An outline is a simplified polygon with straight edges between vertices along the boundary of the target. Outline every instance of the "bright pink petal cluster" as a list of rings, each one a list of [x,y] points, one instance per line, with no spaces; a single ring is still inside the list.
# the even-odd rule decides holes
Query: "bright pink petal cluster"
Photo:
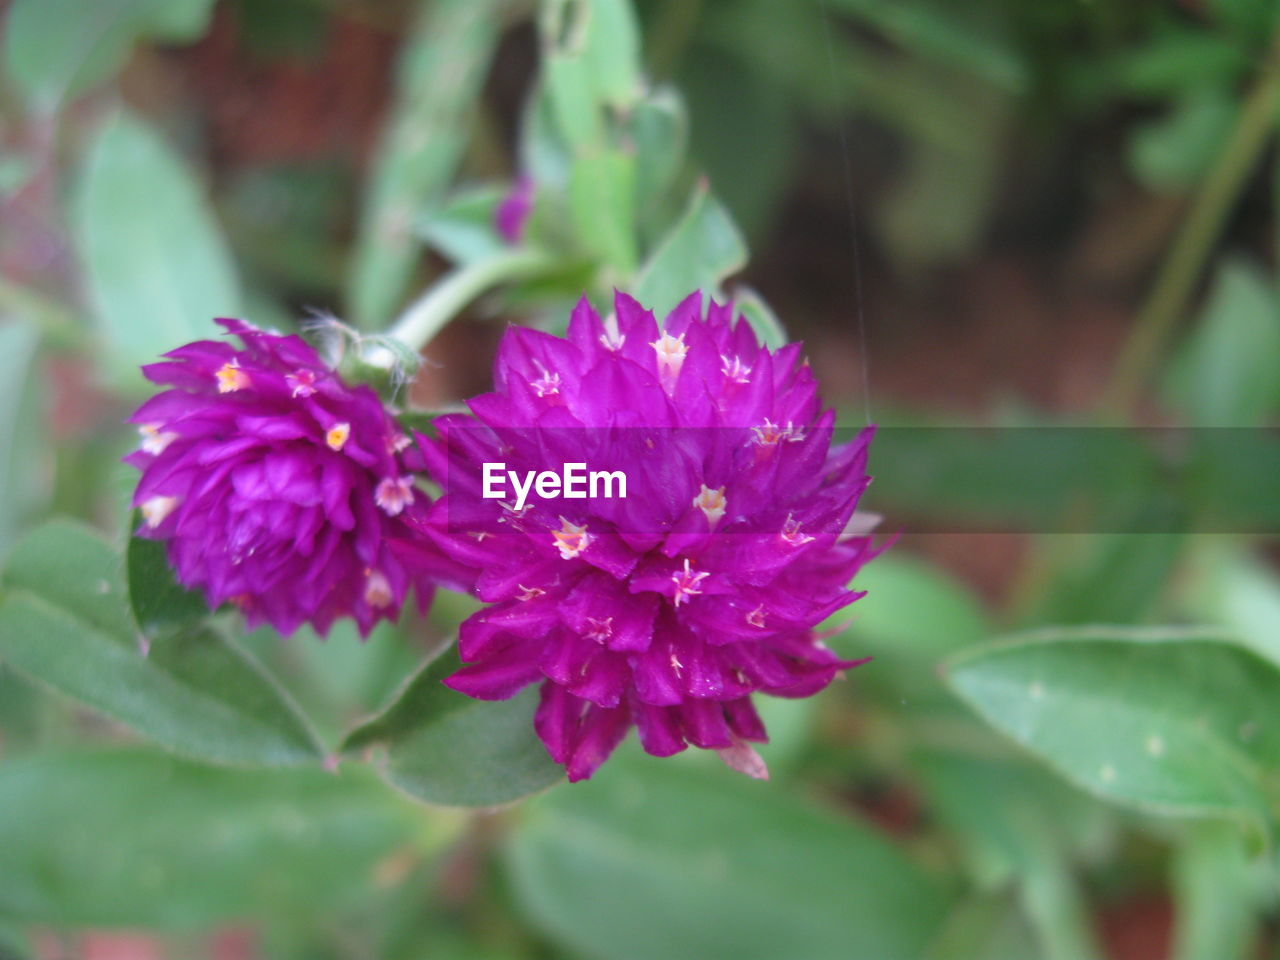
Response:
[[[418,548],[407,566],[395,542],[415,536],[409,521],[424,517],[429,501],[413,481],[406,457],[418,454],[370,386],[348,386],[301,338],[264,332],[236,319],[218,322],[242,340],[242,350],[225,341],[195,341],[166,354],[166,361],[143,367],[147,379],[170,388],[150,399],[131,418],[141,433],[141,448],[125,459],[142,471],[133,502],[143,516],[137,535],[164,541],[179,583],[202,591],[211,609],[229,601],[241,609],[250,627],[265,621],[286,635],[306,622],[324,634],[336,618],[353,617],[364,635],[381,619],[397,617],[411,585],[422,607],[431,599],[433,581],[449,578],[455,567],[436,551]]]
[[[848,584],[874,551],[869,537],[853,531],[855,506],[869,481],[865,468],[871,429],[834,448],[834,413],[821,407],[814,378],[796,343],[773,351],[761,345],[746,320],[694,293],[660,324],[632,298],[618,294],[613,315],[604,321],[584,299],[573,312],[566,338],[515,326],[504,335],[495,366],[495,391],[470,401],[471,414],[439,418],[435,439],[420,438],[429,467],[446,488],[421,528],[443,551],[475,570],[474,592],[487,605],[461,625],[458,648],[466,665],[445,683],[478,699],[505,699],[534,682],[542,687],[535,728],[549,752],[574,781],[590,777],[634,725],[647,752],[663,757],[693,746],[717,750],[731,766],[760,777],[764,766],[750,744],[767,740],[751,696],[809,697],[857,662],[840,659],[820,641],[817,625],[859,597]],[[630,484],[626,498],[596,494],[574,499],[532,497],[525,505],[484,497],[483,464],[499,462],[518,473],[582,462],[599,471],[624,471]]]

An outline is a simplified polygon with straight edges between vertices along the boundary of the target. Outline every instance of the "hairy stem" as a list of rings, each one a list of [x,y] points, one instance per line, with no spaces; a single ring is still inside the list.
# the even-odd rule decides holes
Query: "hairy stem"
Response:
[[[398,340],[416,352],[424,346],[473,299],[500,283],[527,278],[543,272],[554,263],[546,253],[527,250],[513,250],[459,268],[448,274],[430,288],[407,308],[388,332],[388,336]]]

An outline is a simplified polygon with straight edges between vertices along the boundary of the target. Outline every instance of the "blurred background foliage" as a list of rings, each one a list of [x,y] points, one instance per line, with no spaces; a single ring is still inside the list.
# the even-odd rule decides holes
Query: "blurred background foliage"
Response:
[[[1172,512],[1149,472],[1116,469],[1108,496],[1154,509],[1139,533],[1017,534],[1018,509],[1058,498],[1016,446],[979,449],[923,434],[872,454],[886,528],[1003,530],[908,534],[859,577],[868,593],[829,639],[843,653],[876,659],[813,701],[768,703],[770,785],[747,783],[700,756],[654,762],[629,745],[588,784],[542,790],[557,779],[528,732],[528,698],[482,708],[441,693],[439,652],[471,601],[441,596],[428,620],[380,628],[365,645],[341,628],[328,639],[238,633],[163,584],[163,561],[126,537],[131,473],[117,461],[136,441],[121,423],[144,388],[135,368],[232,313],[284,330],[331,310],[367,338],[392,323],[430,344],[405,409],[440,410],[485,387],[494,344],[508,320],[555,329],[583,289],[601,305],[615,284],[663,310],[694,285],[723,289],[768,338],[799,337],[844,423],[1274,427],[1280,407],[1275,135],[1280,113],[1280,6],[1273,0],[894,0],[403,0],[10,0],[3,9],[0,156],[0,550],[10,554],[0,604],[0,956],[288,958],[714,958],[1242,960],[1280,951],[1274,828],[1280,804],[1280,576],[1274,536],[1193,532],[1201,493],[1274,533],[1278,465],[1245,439],[1189,463]],[[534,182],[534,210],[521,243],[510,245],[494,230],[494,210],[520,175]]]

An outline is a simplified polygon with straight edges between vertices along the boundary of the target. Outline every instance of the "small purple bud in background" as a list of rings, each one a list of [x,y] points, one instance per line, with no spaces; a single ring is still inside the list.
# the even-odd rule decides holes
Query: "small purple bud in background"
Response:
[[[500,202],[495,211],[495,226],[505,241],[512,246],[518,245],[522,242],[526,224],[533,207],[534,195],[534,183],[531,177],[521,174],[515,181],[511,189]]]

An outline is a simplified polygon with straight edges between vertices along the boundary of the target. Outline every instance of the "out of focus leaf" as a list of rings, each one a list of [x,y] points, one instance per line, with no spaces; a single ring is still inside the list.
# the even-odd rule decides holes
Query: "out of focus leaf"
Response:
[[[1149,618],[1164,597],[1172,574],[1182,559],[1189,539],[1182,533],[1107,533],[1074,538],[1057,544],[1081,547],[1080,553],[1055,570],[1033,615],[1036,622],[1069,625],[1093,623],[1134,624]]]
[[[1105,836],[1105,823],[1099,807],[1091,799],[1040,769],[1008,759],[972,755],[930,748],[917,749],[911,760],[932,814],[956,841],[975,880],[982,887],[993,889],[1036,868],[1036,861],[1046,857],[1068,863],[1079,851],[1096,847]]]
[[[273,680],[241,649],[208,628],[163,635],[153,640],[148,651],[130,615],[119,555],[92,531],[68,521],[53,521],[36,529],[16,546],[4,576],[5,593],[0,604],[0,657],[17,670],[112,717],[170,749],[189,756],[232,765],[286,765],[318,762],[323,753],[303,718]]]
[[[993,10],[984,6],[958,6],[935,0],[903,0],[890,4],[878,3],[874,0],[833,0],[832,7],[845,11],[911,50],[923,59],[962,68],[991,83],[1014,93],[1023,92],[1028,85],[1029,71],[1020,53],[1002,28],[1009,22],[993,14]]]
[[[852,641],[843,649],[854,650],[856,641],[878,656],[896,654],[920,664],[933,662],[958,649],[990,635],[990,626],[977,599],[947,575],[921,560],[905,553],[892,553],[879,558],[859,572],[854,586],[859,590],[866,590],[868,596],[846,611],[852,621],[843,633]]]
[[[52,482],[49,468],[52,457],[41,440],[49,435],[42,403],[42,384],[36,365],[38,335],[34,326],[20,319],[0,324],[0,492],[0,557],[4,554],[30,514],[49,498]]]
[[[1280,306],[1274,288],[1255,266],[1238,260],[1226,260],[1219,269],[1204,312],[1171,373],[1168,394],[1194,425],[1208,427],[1245,427],[1262,425],[1280,406]]]
[[[457,167],[468,135],[467,119],[476,100],[494,48],[506,0],[443,0],[422,4],[421,18],[399,57],[395,104],[381,141],[365,199],[349,282],[350,310],[366,330],[381,327],[404,297],[417,255],[413,225],[423,209],[431,207],[444,192]]]
[[[792,184],[803,133],[793,100],[784,87],[762,72],[754,61],[743,59],[742,52],[709,48],[685,64],[680,73],[681,88],[694,110],[690,151],[715,188],[717,196],[733,214],[734,220],[753,241],[766,237]]]
[[[4,59],[10,75],[38,108],[48,110],[56,108],[66,99],[106,79],[123,65],[136,41],[147,37],[166,42],[185,42],[197,39],[206,29],[214,0],[101,0],[87,5],[77,0],[13,0],[5,25]]]
[[[1155,189],[1186,188],[1192,186],[1205,174],[1219,154],[1236,121],[1238,106],[1235,96],[1228,90],[1217,87],[1192,91],[1175,105],[1167,116],[1136,129],[1129,142],[1130,163],[1143,182]]]
[[[897,709],[908,703],[918,716],[923,707],[954,709],[953,702],[937,679],[936,665],[943,657],[991,635],[991,629],[976,599],[942,573],[910,555],[894,551],[860,570],[852,586],[868,595],[831,618],[825,626],[839,628],[839,632],[827,642],[843,656],[854,658],[872,656],[872,662],[855,674],[859,685]]]
[[[636,158],[633,152],[608,147],[579,154],[572,165],[569,182],[570,211],[579,244],[609,267],[614,277],[623,278],[630,276],[635,269],[637,258],[635,222],[636,212],[635,199]]]
[[[1199,619],[1219,623],[1241,637],[1243,642],[1274,663],[1280,666],[1280,576],[1266,563],[1244,551],[1239,544],[1208,541],[1198,541],[1192,556],[1191,612]]]
[[[745,243],[728,213],[711,194],[705,183],[700,183],[695,190],[688,207],[680,220],[652,254],[639,273],[634,290],[636,298],[662,318],[691,292],[701,289],[705,296],[720,296],[719,288],[722,280],[742,267],[748,258]]]
[[[766,346],[775,350],[789,342],[786,331],[780,319],[756,291],[748,287],[738,286],[733,292],[733,307],[735,314],[740,314],[745,317],[759,339]]]
[[[456,264],[465,265],[485,259],[503,251],[506,245],[495,228],[495,213],[509,188],[491,185],[473,188],[459,193],[424,218],[419,228],[419,233],[427,243]]]
[[[148,751],[44,753],[0,766],[0,913],[33,924],[68,926],[138,926],[174,930],[197,930],[236,919],[323,921],[332,910],[367,899],[379,864],[390,854],[429,851],[447,838],[448,824],[432,823],[424,832],[421,816],[362,771],[236,771],[198,766]]]
[[[856,820],[824,812],[770,785],[745,782],[738,774],[673,761],[645,762],[642,771],[622,755],[606,763],[591,781],[538,798],[524,807],[527,818],[512,835],[509,855],[516,891],[524,909],[538,925],[575,952],[610,960],[740,960],[788,958],[792,960],[904,960],[917,957],[937,931],[948,902],[939,886],[889,841]]]
[[[1154,495],[1158,492],[1157,453],[1141,436],[1121,430],[1059,428],[1047,423],[1042,426],[996,429],[921,426],[882,429],[876,435],[874,453],[877,481],[866,497],[866,508],[877,512],[923,516],[943,529],[998,530],[1004,525],[1034,531],[1132,529],[1135,511],[1149,512]]]
[[[1240,38],[1252,43],[1260,43],[1270,36],[1280,16],[1280,8],[1267,0],[1209,0],[1208,6],[1218,20],[1238,33]]]
[[[947,918],[942,930],[923,955],[921,960],[1024,960],[1035,955],[1036,948],[1026,923],[1011,898],[989,894],[978,894],[960,902]]]
[[[547,787],[564,777],[561,768],[551,761],[533,730],[532,719],[539,695],[535,686],[507,701],[492,702],[476,700],[445,687],[440,681],[461,666],[453,648],[420,668],[403,686],[387,709],[353,729],[342,746],[346,752],[375,746],[385,747],[385,758],[378,763],[386,779],[410,795],[427,803],[449,806],[486,807],[508,803]]]
[[[897,264],[910,268],[928,267],[960,258],[972,252],[992,208],[991,198],[997,186],[1001,140],[993,104],[988,112],[971,107],[975,120],[988,129],[961,149],[919,141],[913,146],[902,174],[875,209],[876,221]]]
[[[950,661],[946,675],[954,690],[991,725],[1019,743],[1065,777],[1101,797],[1155,813],[1192,817],[1232,818],[1259,826],[1265,823],[1268,798],[1266,779],[1280,750],[1280,669],[1221,636],[1193,631],[1097,627],[1045,632],[961,653]]]
[[[1135,94],[1154,97],[1213,87],[1230,87],[1250,69],[1250,54],[1236,39],[1222,34],[1190,30],[1166,30],[1148,41],[1140,48],[1127,54],[1117,67],[1115,81],[1122,90]]]
[[[27,938],[22,931],[5,920],[0,920],[0,960],[27,960],[34,955]]]
[[[550,103],[562,136],[576,151],[585,149],[594,152],[606,146],[608,129],[606,109],[622,110],[630,107],[641,91],[639,38],[631,3],[626,0],[553,0],[543,5],[540,17],[545,77]]]
[[[688,121],[683,102],[676,91],[668,88],[649,95],[637,102],[630,112],[629,128],[634,141],[636,157],[635,193],[637,215],[644,218],[661,209],[677,174],[683,164],[689,132]]]
[[[1176,897],[1176,930],[1174,960],[1244,960],[1256,956],[1257,912],[1266,879],[1247,847],[1247,840],[1238,827],[1232,824],[1208,822],[1190,825],[1177,845],[1173,865],[1173,891]]]
[[[137,367],[188,341],[214,334],[213,317],[237,315],[241,301],[230,255],[196,183],[177,156],[140,119],[123,112],[105,124],[90,147],[80,186],[79,206],[74,228],[77,250],[87,278],[89,297],[101,331],[110,370],[125,384],[140,384]]]
[[[187,590],[177,583],[168,561],[165,545],[159,541],[131,536],[126,551],[126,563],[129,600],[135,621],[147,637],[152,638],[164,632],[197,625],[209,617],[209,609],[199,592]]]

